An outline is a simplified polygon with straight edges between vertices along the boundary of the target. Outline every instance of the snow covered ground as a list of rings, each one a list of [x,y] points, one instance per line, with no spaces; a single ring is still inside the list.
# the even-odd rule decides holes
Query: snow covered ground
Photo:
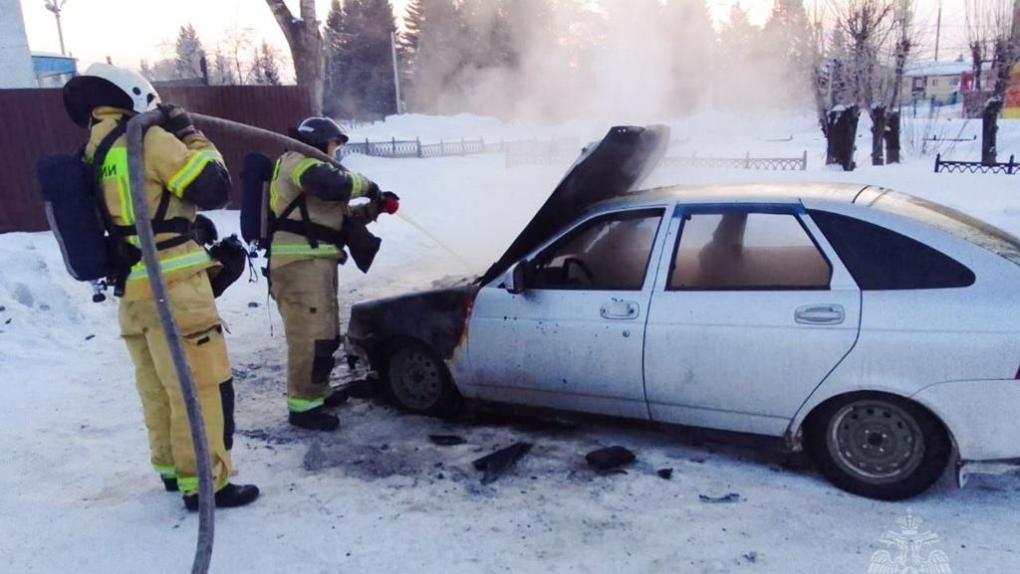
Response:
[[[937,534],[954,572],[998,574],[1020,571],[1020,477],[979,478],[961,492],[948,476],[922,497],[903,503],[882,503],[844,494],[801,463],[748,440],[724,441],[696,434],[655,432],[612,422],[513,421],[485,416],[455,424],[404,414],[372,401],[354,400],[339,411],[344,428],[334,435],[292,431],[285,423],[284,343],[281,324],[261,282],[240,282],[220,300],[236,376],[238,433],[234,451],[238,481],[259,483],[264,495],[253,507],[218,513],[214,572],[369,572],[784,572],[866,573],[884,534],[904,528],[896,521],[911,515]],[[0,504],[0,572],[184,572],[189,568],[197,522],[151,473],[131,363],[116,332],[116,303],[91,304],[88,287],[68,278],[50,234],[0,235]],[[501,155],[394,161],[353,156],[347,163],[402,196],[405,214],[433,234],[433,239],[393,216],[377,225],[385,245],[370,276],[346,267],[341,272],[342,304],[428,287],[433,280],[482,270],[505,247],[559,180],[566,165],[507,168]],[[938,200],[1020,235],[1020,182],[1008,175],[934,175],[931,157],[920,157],[920,134],[965,138],[979,131],[978,123],[949,120],[911,122],[905,131],[918,145],[907,146],[907,164],[842,173],[822,167],[824,143],[810,118],[755,120],[705,115],[672,124],[681,154],[697,150],[700,155],[809,155],[808,171],[776,173],[707,169],[655,174],[651,183],[830,180],[879,184]],[[463,116],[447,119],[412,116],[358,129],[355,137],[596,137],[609,126],[528,127]],[[519,439],[537,445],[510,475],[483,487],[469,461]],[[639,461],[624,474],[601,476],[585,468],[583,454],[597,446],[623,444],[636,452]],[[1001,134],[1003,158],[1020,149],[1020,127],[1007,124]],[[939,144],[943,153],[961,159],[977,158],[976,143]],[[468,444],[439,448],[426,438],[435,433],[460,434]],[[223,232],[237,231],[236,211],[212,214]],[[712,503],[700,499],[738,493],[738,502]],[[656,476],[660,468],[674,468],[671,481]],[[351,380],[345,367],[337,367],[336,380]],[[868,164],[862,137],[857,163]],[[458,253],[451,256],[435,239]]]

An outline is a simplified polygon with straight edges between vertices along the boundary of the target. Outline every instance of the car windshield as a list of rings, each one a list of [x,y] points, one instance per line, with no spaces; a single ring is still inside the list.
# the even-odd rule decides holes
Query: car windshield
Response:
[[[874,208],[914,219],[930,225],[985,248],[1020,266],[1020,239],[999,228],[995,227],[948,207],[909,195],[892,191],[884,191],[868,204]]]

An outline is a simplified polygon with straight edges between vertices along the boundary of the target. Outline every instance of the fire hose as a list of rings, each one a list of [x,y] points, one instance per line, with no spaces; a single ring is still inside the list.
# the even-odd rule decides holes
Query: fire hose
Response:
[[[214,534],[214,490],[208,443],[195,383],[188,363],[178,325],[172,313],[155,243],[151,217],[146,194],[143,136],[146,129],[161,122],[164,115],[159,111],[151,111],[131,118],[127,126],[128,163],[132,200],[136,215],[136,225],[143,261],[147,270],[149,283],[156,301],[158,314],[170,352],[174,369],[181,388],[187,414],[198,473],[199,519],[199,530],[195,555],[192,568],[192,574],[204,574],[208,571],[211,560]]]

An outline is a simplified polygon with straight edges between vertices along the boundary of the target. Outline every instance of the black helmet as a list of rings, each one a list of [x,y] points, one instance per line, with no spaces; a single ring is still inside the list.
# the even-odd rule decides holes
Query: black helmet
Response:
[[[329,118],[323,117],[311,117],[306,119],[292,132],[292,136],[301,141],[326,152],[329,142],[346,143],[349,139],[337,122]]]

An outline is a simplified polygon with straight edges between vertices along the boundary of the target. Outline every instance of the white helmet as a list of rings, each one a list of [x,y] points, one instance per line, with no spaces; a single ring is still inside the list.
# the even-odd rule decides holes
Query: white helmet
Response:
[[[80,126],[87,127],[93,108],[100,106],[110,106],[139,113],[155,109],[161,100],[153,85],[139,73],[104,63],[97,63],[90,66],[83,75],[71,79],[64,87],[63,92],[65,107],[72,120]]]

